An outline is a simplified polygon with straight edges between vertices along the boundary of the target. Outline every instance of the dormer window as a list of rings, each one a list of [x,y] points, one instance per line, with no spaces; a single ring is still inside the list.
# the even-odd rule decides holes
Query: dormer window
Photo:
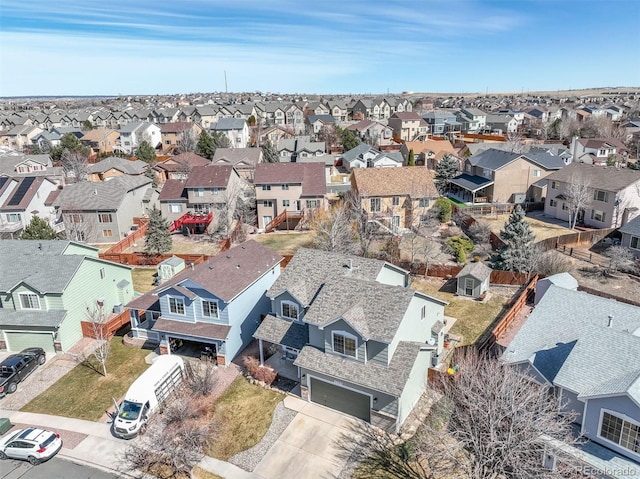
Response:
[[[332,336],[333,351],[339,354],[350,357],[357,358],[357,338],[349,333],[341,332],[333,331]]]
[[[169,309],[171,313],[181,315],[185,315],[185,306],[183,298],[169,297]]]
[[[34,293],[19,293],[20,302],[22,309],[41,309],[38,295]]]
[[[282,317],[290,319],[298,319],[299,310],[298,305],[292,302],[288,301],[283,301],[281,304],[281,313]]]

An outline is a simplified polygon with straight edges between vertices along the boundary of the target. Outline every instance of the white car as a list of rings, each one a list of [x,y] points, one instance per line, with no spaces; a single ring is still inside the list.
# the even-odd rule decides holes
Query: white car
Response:
[[[35,428],[28,428],[9,433],[5,438],[0,439],[0,459],[4,459],[11,458],[29,461],[32,465],[36,465],[54,456],[62,447],[62,441],[59,434],[46,430]]]

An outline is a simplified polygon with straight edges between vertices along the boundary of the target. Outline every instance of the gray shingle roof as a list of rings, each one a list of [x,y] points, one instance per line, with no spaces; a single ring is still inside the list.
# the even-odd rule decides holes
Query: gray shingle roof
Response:
[[[344,358],[334,354],[327,354],[311,346],[305,346],[295,360],[294,365],[313,371],[329,375],[333,378],[346,381],[397,397],[401,395],[421,348],[424,344],[404,341],[399,343],[391,361],[387,367],[373,362],[362,363],[348,358]]]
[[[561,169],[547,176],[547,181],[557,181],[569,183],[574,175],[587,181],[594,187],[603,190],[617,192],[635,183],[640,184],[640,171],[627,168],[618,168],[598,166],[573,162]]]
[[[152,180],[144,175],[140,176],[131,176],[125,175],[112,178],[111,180],[104,182],[84,182],[72,184],[67,186],[61,191],[54,204],[64,210],[74,211],[111,210],[117,210],[125,198],[128,192],[138,188],[151,185]]]
[[[143,161],[139,160],[132,161],[125,158],[113,157],[109,157],[99,162],[91,165],[90,164],[88,169],[89,173],[103,173],[111,169],[116,169],[130,175],[136,175],[144,173],[147,164]]]
[[[492,269],[483,263],[482,262],[468,263],[455,277],[458,278],[466,276],[470,276],[481,281],[483,281],[491,275]]]
[[[221,131],[238,130],[242,130],[246,124],[246,122],[244,119],[230,118],[222,118],[217,121],[210,126],[210,130]]]
[[[48,254],[20,254],[20,250],[15,250],[12,255],[0,255],[0,269],[2,273],[0,277],[0,291],[9,292],[19,284],[24,283],[41,293],[62,293],[75,274],[85,256],[75,255],[66,255],[56,256]]]
[[[620,228],[619,230],[621,233],[628,234],[636,236],[640,236],[640,216],[638,216]]]
[[[34,327],[57,328],[66,317],[67,310],[35,311],[24,310],[18,311],[12,309],[0,308],[0,327],[10,330],[17,327]]]
[[[268,315],[264,319],[252,337],[257,339],[261,339],[272,343],[282,345],[300,350],[309,342],[309,334],[307,325]]]

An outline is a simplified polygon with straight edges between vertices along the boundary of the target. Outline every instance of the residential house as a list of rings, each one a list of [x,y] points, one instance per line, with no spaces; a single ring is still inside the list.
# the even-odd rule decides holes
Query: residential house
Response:
[[[393,130],[388,126],[378,121],[366,120],[362,120],[354,124],[348,126],[347,129],[353,131],[363,143],[367,143],[375,148],[382,146],[386,146],[396,144],[393,140]]]
[[[0,244],[0,297],[0,349],[16,352],[28,347],[41,347],[49,353],[69,351],[82,337],[81,321],[89,321],[92,313],[104,314],[106,321],[113,317],[112,311],[118,311],[122,304],[129,302],[133,296],[133,285],[130,267],[98,259],[98,248],[63,240],[2,240]]]
[[[44,131],[41,128],[29,125],[17,125],[9,130],[0,134],[0,144],[8,146],[17,151],[23,151],[24,148],[33,144],[33,139],[38,135]]]
[[[249,143],[249,129],[246,120],[234,118],[221,118],[216,122],[211,124],[210,129],[216,132],[225,134],[229,140],[231,148],[245,148]]]
[[[399,149],[404,159],[404,163],[407,164],[410,152],[413,151],[415,164],[417,166],[426,166],[431,169],[435,169],[439,161],[446,155],[450,155],[456,157],[461,164],[462,162],[457,151],[453,146],[449,140],[426,140],[422,141],[414,141],[404,142]]]
[[[195,107],[191,113],[185,116],[179,114],[178,121],[180,122],[189,121],[199,125],[203,129],[207,130],[221,118],[218,108],[207,105]]]
[[[384,99],[380,98],[374,99],[358,99],[351,108],[351,114],[354,119],[358,120],[369,119],[376,120],[389,119],[391,115],[391,107]]]
[[[338,156],[339,160],[347,171],[352,171],[359,168],[388,168],[401,167],[403,163],[403,159],[401,153],[397,152],[382,152],[372,147],[365,143],[360,143],[355,147],[345,152]]]
[[[449,194],[463,202],[472,203],[505,203],[542,202],[546,196],[546,177],[564,167],[565,163],[562,158],[546,152],[539,152],[522,154],[494,149],[489,149],[465,159],[463,173],[450,181],[451,185]]]
[[[427,133],[433,136],[438,136],[452,139],[460,135],[462,124],[458,121],[454,112],[453,111],[439,110],[433,110],[422,115],[423,120],[428,124],[428,128]]]
[[[342,122],[347,121],[348,117],[348,109],[346,104],[341,100],[330,100],[325,103],[329,109],[328,114],[334,121],[338,121]],[[324,116],[320,113],[314,114],[318,116]]]
[[[410,289],[408,272],[383,261],[317,250],[300,248],[280,277],[267,292],[271,305],[271,314],[265,317],[253,336],[259,340],[260,360],[265,364],[265,342],[277,347],[276,353],[266,363],[284,376],[300,382],[302,398],[359,418],[391,432],[397,432],[427,386],[427,368],[438,363],[444,340],[444,301]]]
[[[80,141],[83,146],[90,148],[93,154],[97,154],[112,153],[115,146],[117,145],[117,141],[120,135],[118,131],[106,128],[97,128],[87,131],[80,139]]]
[[[13,178],[2,176],[0,180],[0,237],[18,238],[25,227],[29,225],[33,217],[37,216],[49,223],[56,231],[60,231],[60,227],[56,223],[56,217],[50,209],[45,206],[45,202],[51,192],[57,190],[57,186],[55,182],[44,176],[28,176]]]
[[[184,187],[187,179],[168,179],[163,184],[158,197],[159,207],[163,218],[167,220],[171,224],[179,218],[190,211],[188,203],[187,193]]]
[[[312,134],[317,136],[325,127],[330,128],[335,125],[335,119],[330,115],[308,115],[305,121],[307,127],[307,131]]]
[[[134,222],[134,218],[148,215],[148,211],[157,204],[158,193],[152,186],[152,180],[143,175],[137,176],[122,175],[113,177],[108,181],[102,182],[82,182],[69,185],[62,189],[53,202],[56,212],[56,217],[61,218],[64,223],[67,237],[73,240],[91,243],[116,243],[128,234]]]
[[[283,258],[256,241],[248,241],[219,254],[198,265],[192,265],[155,289],[126,304],[130,311],[133,336],[158,341],[161,353],[170,354],[174,352],[171,348],[172,340],[178,340],[188,345],[212,350],[219,366],[228,364],[247,346],[260,322],[261,317],[270,311],[270,302],[265,293],[280,276],[280,263]]]
[[[575,185],[579,189],[588,189],[588,204],[579,212],[576,224],[597,228],[613,228],[624,225],[640,213],[640,171],[626,168],[600,167],[575,162],[555,172],[547,177],[547,194],[544,211],[545,215],[565,221],[570,221],[569,185]]]
[[[593,470],[603,471],[601,477],[624,477],[616,471],[640,470],[640,308],[609,299],[551,285],[539,301],[527,320],[504,351],[502,359],[530,376],[532,381],[547,387],[558,400],[560,412],[575,414],[576,434],[580,434],[587,440],[573,446],[560,447],[548,444],[545,464],[552,469],[563,459],[554,457],[553,450],[561,449],[564,456],[571,455]]]
[[[297,136],[293,138],[282,138],[275,146],[280,157],[280,161],[288,162],[289,161],[295,162],[298,157],[320,156],[325,154],[325,142],[316,141],[312,141],[310,136],[306,135],[302,136]]]
[[[388,121],[388,125],[393,131],[394,138],[404,141],[412,141],[421,135],[426,135],[428,131],[428,125],[416,112],[406,112],[402,113],[396,113],[391,116]]]
[[[515,117],[508,114],[503,114],[500,113],[496,114],[486,114],[486,128],[492,133],[504,135],[517,132],[519,124]]]
[[[45,173],[46,171],[49,175],[53,166],[52,160],[49,154],[40,154],[36,155],[23,155],[11,157],[15,165],[12,171],[7,173],[11,176],[14,172],[17,175],[40,175]]]
[[[188,178],[190,171],[197,166],[204,166],[212,163],[210,160],[191,152],[187,152],[172,156],[165,160],[157,163],[152,167],[156,174],[158,182],[161,183],[170,179],[184,179]]]
[[[260,145],[263,145],[269,142],[274,146],[278,144],[281,140],[286,139],[292,139],[296,136],[293,133],[284,127],[278,126],[269,126],[256,135],[260,138]]]
[[[128,154],[134,154],[142,141],[146,141],[154,148],[158,148],[161,144],[161,139],[160,128],[156,125],[151,123],[138,121],[134,121],[126,124],[119,130],[120,135],[119,144],[113,149]]]
[[[621,241],[620,245],[626,247],[638,258],[640,258],[640,214],[627,223],[618,230],[622,235]]]
[[[237,200],[242,194],[242,181],[237,171],[230,165],[208,165],[204,166],[197,166],[192,169],[184,186],[187,198],[187,208],[189,212],[200,215],[220,210],[222,206],[229,204],[228,214],[233,214]]]
[[[127,158],[115,157],[108,157],[96,163],[88,165],[87,173],[89,181],[94,182],[99,182],[106,181],[114,177],[124,175],[137,176],[144,175],[148,166],[146,162],[139,160],[131,160]]]
[[[367,212],[371,219],[391,232],[396,232],[416,226],[427,219],[427,213],[439,196],[430,171],[426,168],[406,167],[396,168],[358,168],[353,170],[351,177],[352,188],[360,199],[363,210]]]
[[[301,220],[309,213],[319,208],[327,208],[326,191],[327,180],[324,163],[261,163],[256,166],[254,181],[256,197],[258,224],[258,229],[264,229],[275,219],[287,211],[291,219],[296,221]]]
[[[330,115],[331,111],[329,108],[328,104],[321,101],[312,101],[305,104],[304,112],[305,116],[312,115]]]
[[[217,148],[211,163],[215,165],[229,165],[233,166],[243,180],[252,182],[254,176],[255,166],[263,161],[263,154],[261,148]]]
[[[195,147],[200,135],[202,128],[197,124],[189,122],[171,122],[169,123],[161,123],[161,139],[163,152],[172,152],[177,148],[184,152],[183,142],[187,141]]]
[[[457,121],[461,124],[461,131],[465,133],[482,133],[486,128],[486,113],[477,108],[464,107],[457,111],[456,114]]]
[[[305,128],[305,116],[303,110],[299,106],[294,103],[284,106],[285,120],[285,125],[289,128],[293,130],[296,134],[300,134],[304,132]]]
[[[573,161],[602,166],[607,166],[608,162],[612,161],[617,165],[625,163],[628,156],[628,151],[625,145],[620,140],[611,138],[582,138],[574,137],[571,144],[571,151],[573,155]]]

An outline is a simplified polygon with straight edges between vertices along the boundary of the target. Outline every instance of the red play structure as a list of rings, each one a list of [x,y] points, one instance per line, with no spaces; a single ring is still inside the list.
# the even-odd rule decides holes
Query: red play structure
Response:
[[[212,211],[207,214],[196,214],[188,212],[173,222],[170,227],[170,234],[178,230],[184,231],[185,227],[191,234],[204,233],[211,222],[213,217]]]

